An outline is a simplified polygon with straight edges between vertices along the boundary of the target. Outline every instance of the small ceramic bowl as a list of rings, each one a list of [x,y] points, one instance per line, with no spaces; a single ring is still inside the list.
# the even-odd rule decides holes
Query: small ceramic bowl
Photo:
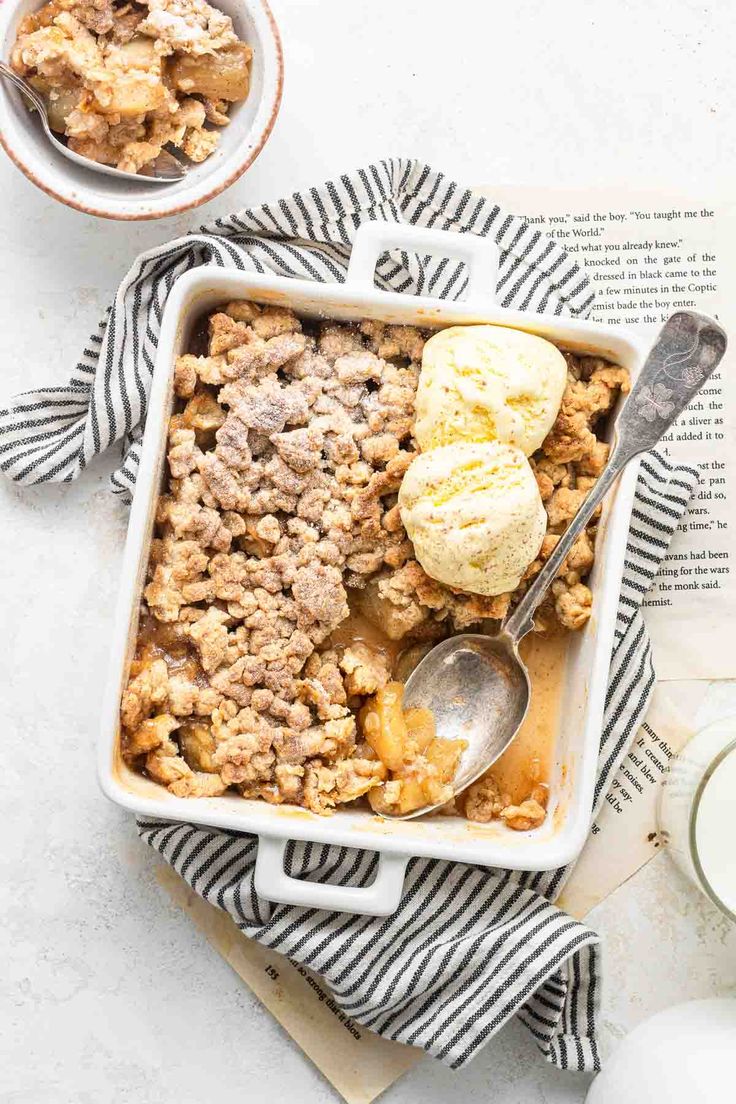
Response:
[[[115,178],[77,165],[56,151],[16,90],[0,80],[0,142],[10,158],[33,183],[54,198],[89,215],[120,220],[145,220],[178,214],[206,202],[225,190],[249,168],[264,146],[272,130],[280,105],[283,82],[283,58],[279,32],[266,0],[213,0],[215,6],[231,17],[237,34],[253,48],[250,92],[245,102],[232,105],[229,125],[222,128],[219,148],[204,162],[192,166],[184,179],[166,186]],[[44,0],[2,0],[0,7],[0,57],[9,59],[21,18],[41,6]]]

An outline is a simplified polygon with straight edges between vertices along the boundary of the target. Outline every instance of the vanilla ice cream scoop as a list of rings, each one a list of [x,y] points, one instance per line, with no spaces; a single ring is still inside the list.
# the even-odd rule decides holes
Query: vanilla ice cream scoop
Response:
[[[545,339],[517,330],[487,324],[444,328],[425,343],[416,401],[415,437],[423,452],[458,441],[494,440],[519,447],[528,457],[540,446],[553,425],[559,410],[567,378],[566,362],[557,348]]]
[[[534,474],[522,450],[497,441],[453,443],[416,456],[403,479],[399,494],[400,515],[420,564],[431,577],[454,588],[490,596],[514,590],[539,550],[545,533],[547,519]]]

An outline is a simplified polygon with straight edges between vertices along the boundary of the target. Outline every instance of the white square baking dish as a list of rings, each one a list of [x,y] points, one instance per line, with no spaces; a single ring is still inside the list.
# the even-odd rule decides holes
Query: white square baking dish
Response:
[[[484,239],[375,222],[359,229],[345,284],[322,284],[270,275],[202,269],[181,276],[169,297],[164,314],[125,549],[99,741],[99,777],[108,798],[137,814],[259,835],[255,887],[265,899],[308,906],[382,915],[393,913],[400,899],[406,863],[414,855],[523,870],[547,870],[569,863],[580,852],[589,828],[604,705],[626,542],[636,480],[636,464],[627,469],[605,507],[599,529],[596,560],[590,582],[594,597],[594,614],[583,632],[571,635],[565,674],[548,816],[540,829],[517,833],[496,822],[479,824],[448,816],[397,822],[382,820],[367,809],[321,817],[301,808],[273,805],[236,796],[182,799],[128,768],[119,753],[119,704],[135,645],[139,607],[148,558],[155,507],[165,464],[167,427],[173,399],[172,381],[175,356],[185,351],[195,321],[216,304],[239,297],[290,307],[300,315],[348,321],[366,318],[429,327],[485,322],[517,327],[541,335],[572,351],[602,355],[637,373],[644,357],[636,338],[620,328],[499,308],[493,303],[497,257],[495,244]],[[470,270],[468,296],[460,303],[383,292],[373,285],[377,257],[395,247],[463,259]],[[292,879],[284,872],[284,851],[291,838],[368,849],[381,853],[376,880],[368,887],[340,887]]]

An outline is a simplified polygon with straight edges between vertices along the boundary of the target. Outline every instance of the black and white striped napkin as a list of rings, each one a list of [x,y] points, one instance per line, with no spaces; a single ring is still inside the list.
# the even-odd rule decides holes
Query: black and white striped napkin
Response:
[[[383,919],[269,904],[256,896],[253,878],[257,839],[246,835],[140,819],[139,833],[208,901],[227,911],[246,935],[322,976],[344,1014],[382,1035],[421,1048],[454,1068],[462,1068],[510,1017],[517,1013],[548,1060],[562,1068],[599,1069],[597,1037],[601,980],[597,934],[553,905],[570,869],[521,874],[428,859],[411,860],[399,911]],[[95,456],[120,441],[124,460],[112,478],[114,491],[129,498],[136,480],[140,440],[164,303],[176,278],[198,264],[326,281],[344,281],[354,230],[364,220],[396,221],[494,237],[501,250],[497,301],[517,309],[585,317],[594,301],[587,277],[558,244],[487,200],[413,160],[389,160],[271,205],[239,212],[140,256],[124,279],[107,316],[89,342],[67,385],[17,395],[0,414],[0,470],[18,483],[69,482],[78,476]],[[698,479],[690,468],[674,468],[654,452],[642,462],[627,552],[601,743],[595,809],[602,805],[610,783],[645,712],[654,682],[651,651],[640,608]],[[397,250],[382,257],[376,272],[380,287],[457,299],[464,293],[465,267],[446,259],[419,257]],[[287,850],[286,869],[293,876],[339,884],[367,885],[375,875],[377,856],[335,846],[294,843]]]

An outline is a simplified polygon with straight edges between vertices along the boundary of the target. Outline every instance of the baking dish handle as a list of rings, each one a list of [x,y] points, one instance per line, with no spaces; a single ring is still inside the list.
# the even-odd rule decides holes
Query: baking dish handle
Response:
[[[390,250],[401,249],[409,252],[448,257],[465,262],[468,268],[468,285],[463,304],[467,306],[477,305],[487,309],[490,304],[495,302],[499,259],[498,247],[493,240],[468,233],[464,234],[391,222],[368,222],[358,226],[348,266],[346,284],[375,292],[374,276],[378,260],[382,254]]]
[[[259,840],[254,879],[257,895],[269,901],[313,908],[379,916],[390,915],[396,911],[402,894],[405,872],[409,856],[380,853],[375,881],[369,886],[339,886],[293,878],[285,872],[284,861],[288,840],[262,835]]]

